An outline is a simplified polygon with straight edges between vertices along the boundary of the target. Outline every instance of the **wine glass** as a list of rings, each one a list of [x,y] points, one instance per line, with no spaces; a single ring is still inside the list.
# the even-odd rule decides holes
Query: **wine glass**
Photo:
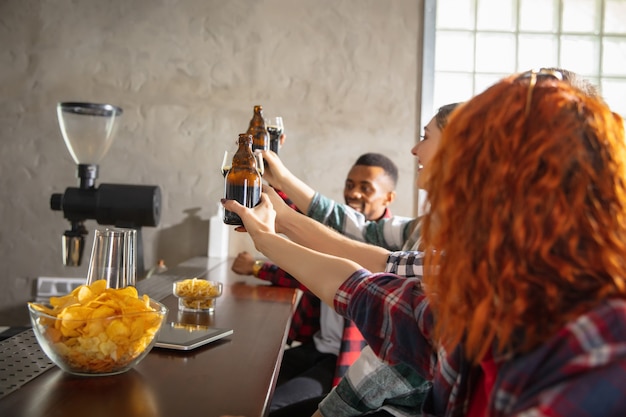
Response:
[[[261,176],[263,176],[265,167],[264,165],[263,156],[261,152],[260,151],[256,151],[254,152],[256,160],[257,170]]]
[[[266,128],[269,134],[270,138],[270,150],[278,154],[279,147],[280,143],[280,137],[283,133],[284,129],[283,121],[282,117],[278,116],[269,117],[265,120]]]
[[[119,228],[107,228],[103,229],[97,229],[95,233],[87,277],[87,284],[90,285],[99,280],[106,280],[106,288],[123,288],[129,286],[135,286],[136,282],[137,231],[135,229]]]
[[[232,159],[233,155],[230,151],[226,150],[228,151],[224,151],[224,154],[223,159],[221,165],[221,170],[223,177],[226,177],[232,166]]]

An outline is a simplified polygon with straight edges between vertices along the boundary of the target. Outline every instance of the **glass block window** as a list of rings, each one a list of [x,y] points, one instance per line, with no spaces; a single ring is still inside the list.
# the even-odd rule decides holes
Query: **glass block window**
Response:
[[[541,67],[561,67],[583,75],[599,87],[604,98],[614,111],[626,118],[626,0],[436,0],[435,52],[433,114],[439,106],[449,103],[466,100],[508,74]]]

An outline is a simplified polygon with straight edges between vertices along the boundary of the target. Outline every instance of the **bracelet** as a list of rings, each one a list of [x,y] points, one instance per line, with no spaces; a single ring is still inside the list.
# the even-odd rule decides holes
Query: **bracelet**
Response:
[[[255,260],[255,261],[252,268],[252,272],[253,276],[258,277],[261,269],[264,264],[264,261],[260,260]]]

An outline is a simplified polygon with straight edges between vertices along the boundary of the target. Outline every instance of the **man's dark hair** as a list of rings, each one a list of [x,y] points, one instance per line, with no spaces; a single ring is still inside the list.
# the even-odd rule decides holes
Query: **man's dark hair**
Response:
[[[398,178],[398,169],[395,163],[390,159],[384,155],[377,153],[365,153],[359,157],[356,161],[354,165],[357,166],[370,166],[379,167],[383,168],[384,172],[392,179],[394,187],[396,186]]]

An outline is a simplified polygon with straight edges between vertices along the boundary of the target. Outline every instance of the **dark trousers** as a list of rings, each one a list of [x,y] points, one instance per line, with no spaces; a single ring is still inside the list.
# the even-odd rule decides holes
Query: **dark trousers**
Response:
[[[313,412],[317,409],[317,404],[331,389],[336,366],[337,355],[318,352],[313,342],[285,350],[276,387],[270,407],[270,417],[278,417],[285,414],[275,414],[276,411],[293,404],[309,400],[301,405],[307,410],[314,404]],[[289,414],[293,417],[298,417],[298,414]],[[306,416],[311,417],[312,412]]]

